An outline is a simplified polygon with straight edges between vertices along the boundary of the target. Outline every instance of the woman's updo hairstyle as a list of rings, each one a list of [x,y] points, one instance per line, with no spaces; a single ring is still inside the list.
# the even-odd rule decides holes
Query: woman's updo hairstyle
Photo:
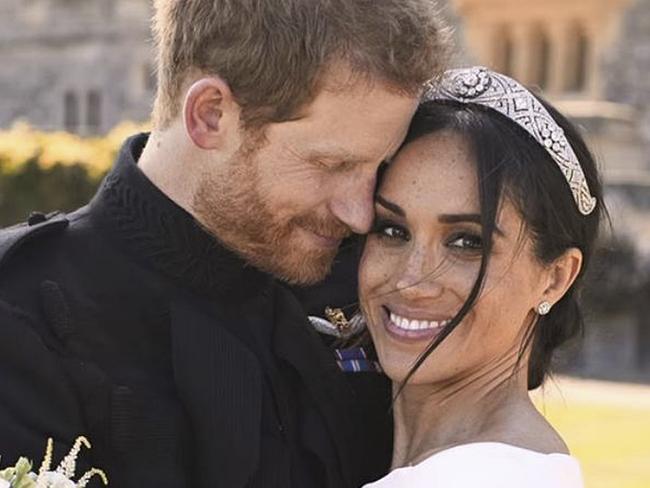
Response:
[[[481,267],[473,288],[463,307],[445,330],[429,346],[408,374],[405,383],[428,356],[463,319],[480,295],[489,262],[496,215],[502,198],[509,198],[521,215],[527,232],[532,237],[536,256],[543,263],[551,263],[571,247],[582,250],[583,262],[579,276],[560,301],[554,304],[550,312],[534,322],[522,347],[522,353],[531,345],[528,375],[528,389],[535,389],[541,385],[549,372],[554,351],[567,341],[582,332],[583,318],[579,302],[579,292],[584,275],[593,254],[603,210],[603,191],[594,159],[585,142],[574,126],[547,102],[538,98],[564,132],[581,165],[591,192],[598,202],[596,209],[587,217],[579,212],[567,182],[556,162],[538,142],[520,126],[500,113],[479,105],[447,101],[432,101],[421,104],[413,119],[405,144],[426,135],[441,131],[451,131],[460,135],[466,140],[476,165],[484,247]]]

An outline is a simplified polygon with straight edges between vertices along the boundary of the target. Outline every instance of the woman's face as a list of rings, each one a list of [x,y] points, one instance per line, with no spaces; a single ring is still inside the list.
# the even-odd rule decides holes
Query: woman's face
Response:
[[[360,268],[360,298],[380,360],[386,373],[395,381],[403,380],[419,356],[466,301],[480,268],[482,242],[475,168],[466,141],[455,133],[444,131],[419,138],[402,149],[387,171],[377,196],[375,228],[367,240]],[[427,359],[411,379],[411,383],[429,383],[476,377],[493,368],[511,371],[517,359],[527,326],[534,318],[534,309],[543,298],[549,274],[533,255],[531,243],[522,229],[522,218],[508,200],[501,205],[497,216],[493,250],[483,290],[476,304],[460,325]]]

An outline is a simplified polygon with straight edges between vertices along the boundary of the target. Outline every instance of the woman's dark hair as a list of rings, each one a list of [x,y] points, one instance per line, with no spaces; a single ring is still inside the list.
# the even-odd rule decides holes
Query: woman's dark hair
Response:
[[[570,248],[578,248],[583,254],[582,268],[576,280],[559,302],[555,304],[548,315],[538,317],[526,335],[521,354],[531,347],[528,375],[528,389],[534,389],[541,385],[549,372],[553,353],[559,346],[582,332],[583,319],[578,299],[578,294],[583,276],[592,256],[604,207],[602,187],[594,160],[582,137],[571,123],[544,100],[540,100],[564,132],[580,163],[592,194],[598,201],[596,209],[586,217],[579,212],[567,182],[556,162],[540,144],[519,125],[498,112],[478,105],[441,101],[424,102],[416,112],[404,145],[423,136],[445,130],[460,134],[469,146],[476,165],[483,239],[482,261],[474,286],[460,310],[450,323],[417,360],[405,379],[404,385],[430,354],[459,324],[471,309],[481,293],[490,258],[496,216],[502,198],[507,197],[520,213],[526,230],[532,238],[536,257],[543,263],[551,263]]]

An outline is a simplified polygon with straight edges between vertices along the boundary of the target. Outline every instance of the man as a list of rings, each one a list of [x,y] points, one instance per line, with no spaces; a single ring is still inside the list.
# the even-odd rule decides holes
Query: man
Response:
[[[312,285],[326,278],[344,238],[370,229],[376,171],[398,149],[416,107],[421,84],[440,70],[445,44],[444,32],[429,0],[158,0],[155,15],[159,81],[152,133],[127,139],[112,170],[89,205],[69,215],[33,215],[28,223],[0,233],[0,452],[7,463],[23,454],[40,461],[47,437],[54,437],[56,461],[80,433],[89,437],[94,448],[80,458],[106,470],[114,487],[356,487],[388,470],[390,452],[389,391],[381,376],[369,373],[349,378],[338,369],[333,352],[310,327],[303,307],[286,285]],[[340,289],[330,284],[298,292],[306,305],[325,303],[322,292],[342,303],[354,300],[354,269],[347,268]]]

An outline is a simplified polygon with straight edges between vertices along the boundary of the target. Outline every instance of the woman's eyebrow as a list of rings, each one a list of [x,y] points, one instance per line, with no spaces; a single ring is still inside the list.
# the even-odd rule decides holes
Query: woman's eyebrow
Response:
[[[380,195],[376,195],[375,199],[378,204],[385,208],[393,213],[402,217],[406,217],[406,213],[401,207],[396,204],[389,201]]]
[[[478,214],[441,214],[438,218],[439,222],[449,224],[469,222],[481,225],[481,216]],[[503,231],[499,227],[495,225],[495,231],[499,236],[504,236]]]

